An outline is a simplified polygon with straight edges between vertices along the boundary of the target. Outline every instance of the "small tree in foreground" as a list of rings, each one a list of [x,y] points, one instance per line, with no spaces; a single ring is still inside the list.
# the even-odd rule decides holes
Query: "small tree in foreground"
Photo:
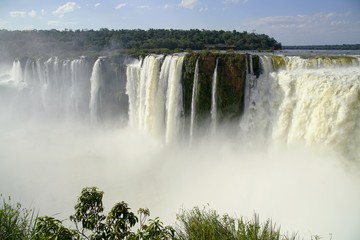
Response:
[[[75,214],[71,215],[70,219],[75,225],[76,229],[72,229],[64,227],[61,221],[50,217],[43,217],[37,218],[35,225],[35,233],[36,239],[62,239],[66,240],[77,239],[102,240],[104,239],[117,240],[127,239],[132,240],[147,239],[160,240],[175,239],[175,232],[173,228],[169,226],[163,226],[163,224],[158,218],[150,219],[146,225],[147,218],[150,214],[149,209],[140,209],[138,212],[140,216],[140,225],[137,231],[133,231],[133,227],[139,222],[139,218],[133,213],[125,202],[119,202],[111,209],[107,216],[103,213],[104,209],[102,199],[104,193],[95,187],[87,187],[82,190],[75,207]]]

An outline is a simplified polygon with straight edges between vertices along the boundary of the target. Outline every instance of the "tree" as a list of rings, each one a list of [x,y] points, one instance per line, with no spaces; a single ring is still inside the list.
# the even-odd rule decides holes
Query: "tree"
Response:
[[[75,207],[75,214],[70,216],[70,220],[75,224],[76,229],[73,229],[64,227],[61,221],[51,217],[44,216],[36,219],[34,235],[36,240],[45,239],[62,239],[66,240],[79,239],[98,240],[102,239],[117,240],[125,239],[132,240],[146,239],[161,240],[175,239],[175,231],[172,227],[163,225],[159,218],[150,219],[146,225],[147,218],[150,214],[149,209],[139,209],[138,213],[140,216],[140,226],[135,233],[132,228],[139,222],[139,218],[134,214],[125,202],[116,203],[107,216],[103,214],[104,209],[102,199],[104,193],[95,187],[87,187],[82,190]]]

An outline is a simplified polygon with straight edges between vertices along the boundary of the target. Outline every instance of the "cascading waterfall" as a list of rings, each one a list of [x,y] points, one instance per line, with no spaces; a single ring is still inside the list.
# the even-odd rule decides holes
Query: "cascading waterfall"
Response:
[[[281,146],[288,145],[327,146],[346,157],[358,161],[360,154],[358,147],[360,143],[360,112],[355,110],[360,103],[359,95],[360,91],[360,74],[359,61],[354,58],[342,60],[338,58],[330,64],[328,58],[306,59],[298,57],[284,57],[286,65],[277,71],[273,70],[273,59],[269,56],[262,56],[261,60],[263,68],[263,73],[257,80],[257,85],[250,97],[250,101],[254,103],[253,109],[249,108],[245,125],[270,139],[273,144]]]
[[[159,76],[160,68],[161,61],[163,57],[162,55],[158,56],[154,56],[150,55],[145,58],[141,69],[140,76],[140,91],[139,98],[140,96],[139,103],[140,101],[139,108],[139,128],[151,133],[154,129],[155,121],[158,120],[154,117],[156,106],[156,94],[158,87]]]
[[[79,59],[74,59],[71,63],[71,87],[72,85],[71,92],[71,97],[70,97],[72,105],[70,111],[74,113],[75,117],[79,118],[83,118],[87,116],[89,107],[90,95],[90,83],[89,79],[91,78],[90,74],[90,70],[92,66],[86,59],[84,56]]]
[[[129,125],[132,127],[137,128],[139,125],[139,92],[139,86],[140,72],[142,60],[135,60],[135,61],[127,65],[127,69],[126,76],[127,74],[126,91],[127,96],[128,94],[129,102],[129,113],[128,111],[129,119]]]
[[[12,80],[16,83],[21,83],[23,80],[23,72],[21,66],[21,64],[19,60],[15,60],[13,63],[12,69],[11,72]]]
[[[359,95],[360,91],[360,70],[358,63],[352,63],[344,67],[334,68],[326,64],[326,60],[322,61],[318,59],[316,69],[311,69],[300,67],[302,65],[295,62],[304,61],[299,58],[289,58],[287,62],[287,69],[273,74],[275,79],[282,91],[283,99],[279,105],[278,119],[274,126],[273,135],[273,139],[278,142],[289,144],[296,144],[301,143],[309,146],[326,145],[336,149],[339,152],[352,159],[359,158],[360,152],[358,147],[360,144],[360,113],[357,111],[360,101]]]
[[[172,62],[173,56],[169,55],[170,56],[166,56],[162,64],[159,79],[158,88],[156,92],[156,106],[154,114],[154,126],[155,132],[159,134],[159,135],[163,135],[165,131],[163,126],[166,126],[166,108],[167,92],[169,81],[169,77],[171,64]]]
[[[198,62],[199,60],[197,59],[195,67],[194,78],[192,91],[191,106],[190,126],[190,140],[192,140],[194,133],[195,124],[196,116],[196,110],[197,92],[198,87],[199,69]]]
[[[211,128],[213,133],[215,133],[217,125],[217,75],[219,58],[217,58],[216,61],[216,63],[213,75],[212,84],[212,92],[211,109]]]
[[[240,127],[242,134],[245,139],[252,139],[256,142],[266,143],[268,139],[271,128],[273,117],[272,110],[277,108],[274,106],[270,106],[272,96],[271,85],[273,82],[272,76],[270,73],[274,71],[270,57],[266,56],[261,56],[260,59],[263,73],[257,78],[253,74],[252,69],[252,60],[248,61],[250,72],[251,73],[247,75],[245,93],[244,97],[245,101],[245,111],[240,121]],[[249,59],[252,59],[251,55]]]
[[[127,93],[129,97],[129,121],[132,126],[145,131],[154,133],[156,130],[157,121],[158,121],[156,114],[158,97],[163,98],[165,96],[156,96],[158,89],[160,68],[163,57],[162,55],[157,56],[153,55],[149,55],[142,61],[137,61],[134,63],[128,65],[127,70]]]
[[[166,126],[165,141],[169,144],[175,142],[182,134],[183,124],[184,124],[182,115],[183,113],[182,88],[181,82],[182,64],[183,66],[184,56],[182,55],[176,55],[172,57],[170,66],[169,71],[168,86],[166,104],[166,109],[167,113],[166,118]]]
[[[263,55],[259,56],[261,71],[260,76],[254,74],[253,55],[246,55],[246,81],[244,85],[244,111],[240,121],[240,135],[249,142],[269,144],[291,145],[300,144],[311,146],[322,145],[328,146],[350,159],[359,159],[359,114],[356,110],[359,105],[359,58],[350,56],[320,57],[311,57]],[[2,74],[1,87],[6,89],[5,93],[15,99],[12,103],[21,111],[30,116],[43,115],[54,118],[72,118],[83,119],[89,117],[93,123],[110,116],[114,118],[119,107],[118,97],[120,92],[116,70],[108,58],[100,57],[94,63],[84,57],[71,60],[62,60],[56,57],[45,59],[26,59],[14,61],[8,78]],[[150,55],[141,60],[134,60],[130,63],[126,62],[126,96],[128,100],[128,118],[130,126],[164,138],[167,143],[173,142],[184,134],[185,129],[190,129],[190,142],[195,130],[199,73],[199,60],[196,60],[192,86],[188,95],[189,112],[185,117],[182,76],[185,55],[175,54],[173,55]],[[208,114],[211,121],[212,133],[217,127],[219,90],[218,77],[219,58],[217,57],[210,90],[211,109]],[[184,126],[186,117],[190,119],[188,128]],[[226,79],[225,75],[220,79]]]
[[[161,135],[165,134],[165,142],[172,142],[181,132],[181,126],[182,98],[181,77],[183,56],[174,55],[165,57],[162,55],[149,55],[142,61],[135,60],[133,63],[127,65],[127,79],[126,92],[129,98],[129,124],[134,127],[156,135]]]
[[[90,99],[89,110],[90,108],[90,118],[91,122],[96,123],[98,120],[99,112],[102,105],[104,90],[104,83],[102,80],[102,64],[103,58],[101,57],[99,58],[98,58],[94,65],[91,76],[90,80],[91,84]]]

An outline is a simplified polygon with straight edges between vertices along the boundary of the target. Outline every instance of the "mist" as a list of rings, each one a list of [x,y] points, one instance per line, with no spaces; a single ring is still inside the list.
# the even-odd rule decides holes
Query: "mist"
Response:
[[[326,153],[310,149],[299,148],[295,149],[285,148],[279,150],[254,146],[250,148],[243,143],[220,134],[209,136],[199,139],[191,146],[186,143],[167,146],[161,140],[127,127],[96,127],[74,122],[61,123],[53,122],[24,122],[19,119],[12,124],[2,125],[0,139],[0,157],[1,161],[0,176],[0,189],[4,196],[10,195],[14,201],[20,201],[24,206],[38,209],[41,215],[55,216],[60,219],[67,219],[73,212],[73,207],[82,188],[88,186],[97,186],[106,193],[104,199],[107,212],[118,201],[127,201],[134,212],[141,207],[149,207],[152,217],[158,216],[167,224],[173,224],[180,209],[190,209],[195,206],[211,208],[235,216],[252,217],[254,212],[259,213],[261,219],[270,218],[282,227],[282,231],[298,232],[300,236],[309,237],[316,234],[327,238],[331,232],[333,239],[354,239],[359,235],[360,209],[358,202],[360,198],[360,180],[358,171],[352,170],[330,151]]]

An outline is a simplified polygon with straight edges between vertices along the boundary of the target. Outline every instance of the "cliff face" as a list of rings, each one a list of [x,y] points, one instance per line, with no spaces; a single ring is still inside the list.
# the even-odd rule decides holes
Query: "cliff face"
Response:
[[[184,110],[185,118],[188,119],[191,113],[191,106],[192,92],[194,80],[195,65],[197,60],[198,60],[199,71],[197,93],[196,112],[196,124],[207,125],[209,122],[211,111],[212,87],[213,76],[216,65],[216,61],[218,58],[217,79],[217,92],[216,96],[218,119],[219,123],[233,120],[239,117],[243,110],[243,105],[244,91],[246,76],[246,54],[230,53],[224,53],[200,52],[202,53],[193,52],[186,55],[183,67],[183,82]]]

